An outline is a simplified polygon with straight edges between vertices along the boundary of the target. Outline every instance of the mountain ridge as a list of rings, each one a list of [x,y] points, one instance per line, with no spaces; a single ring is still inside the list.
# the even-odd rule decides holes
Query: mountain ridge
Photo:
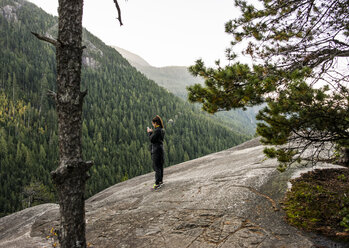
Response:
[[[167,89],[171,92],[177,96],[181,97],[182,99],[186,99],[186,92],[185,87],[192,83],[200,83],[201,80],[190,75],[186,66],[173,66],[159,67],[155,67],[151,65],[144,59],[142,57],[124,49],[116,46],[111,46],[114,48],[132,65],[138,70],[146,75],[150,79],[155,81],[159,85]]]
[[[138,55],[122,48],[115,46],[111,46],[114,48],[125,58],[129,58],[127,59],[132,65],[132,63],[136,64],[140,66],[151,66],[147,61]]]

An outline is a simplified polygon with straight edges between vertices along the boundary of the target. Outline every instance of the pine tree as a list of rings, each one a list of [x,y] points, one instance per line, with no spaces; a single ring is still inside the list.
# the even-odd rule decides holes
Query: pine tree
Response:
[[[235,5],[241,10],[242,16],[226,23],[226,33],[233,35],[232,48],[227,48],[227,57],[231,64],[221,68],[219,61],[216,61],[217,68],[207,68],[202,60],[198,60],[195,65],[190,67],[191,73],[196,76],[202,76],[205,80],[205,86],[195,85],[188,88],[190,101],[202,103],[204,110],[213,113],[234,108],[244,108],[266,102],[267,106],[257,115],[257,119],[263,122],[258,124],[257,133],[262,136],[262,142],[269,145],[278,145],[278,147],[264,150],[268,156],[278,158],[281,170],[296,161],[309,160],[315,163],[322,159],[332,161],[336,159],[333,155],[334,148],[344,153],[346,159],[342,160],[344,164],[349,165],[348,155],[349,151],[349,111],[348,66],[345,58],[349,58],[349,16],[348,12],[349,2],[345,0],[297,0],[293,1],[261,0],[257,3],[249,4],[243,0],[236,0]],[[252,66],[240,63],[237,53],[240,49],[236,46],[244,47],[241,52],[242,56],[250,56],[253,62]],[[338,64],[342,64],[343,69],[339,68]]]

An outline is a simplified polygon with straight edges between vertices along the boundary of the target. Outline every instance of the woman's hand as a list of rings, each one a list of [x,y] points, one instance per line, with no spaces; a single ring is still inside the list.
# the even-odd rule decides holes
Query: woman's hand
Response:
[[[147,127],[147,132],[150,133],[148,132],[153,132],[153,130],[151,128]]]

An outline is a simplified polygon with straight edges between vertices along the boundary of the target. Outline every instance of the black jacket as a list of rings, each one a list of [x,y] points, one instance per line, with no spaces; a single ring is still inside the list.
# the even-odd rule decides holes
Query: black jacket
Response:
[[[151,153],[154,154],[154,153],[159,154],[163,154],[164,152],[163,146],[163,142],[165,134],[165,130],[163,128],[159,127],[158,128],[154,128],[156,129],[152,132],[149,132],[149,137],[151,144]]]

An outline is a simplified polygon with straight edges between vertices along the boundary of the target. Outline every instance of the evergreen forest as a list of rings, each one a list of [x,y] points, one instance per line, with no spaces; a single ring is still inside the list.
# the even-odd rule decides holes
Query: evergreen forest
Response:
[[[84,159],[94,161],[94,165],[90,171],[91,178],[87,181],[86,198],[114,184],[145,173],[153,171],[146,128],[151,125],[151,119],[157,114],[163,117],[166,132],[165,141],[165,165],[169,166],[232,147],[251,137],[233,130],[224,123],[220,123],[194,106],[177,97],[147,78],[133,67],[113,48],[106,45],[100,40],[85,30],[83,43],[87,47],[84,51],[82,78],[82,90],[89,90],[84,102],[83,123],[83,151]],[[30,32],[56,36],[57,18],[46,13],[31,3],[21,0],[0,0],[0,217],[25,208],[43,203],[56,201],[55,191],[49,174],[58,166],[58,152],[57,119],[54,102],[47,93],[55,90],[55,48],[37,39]]]

